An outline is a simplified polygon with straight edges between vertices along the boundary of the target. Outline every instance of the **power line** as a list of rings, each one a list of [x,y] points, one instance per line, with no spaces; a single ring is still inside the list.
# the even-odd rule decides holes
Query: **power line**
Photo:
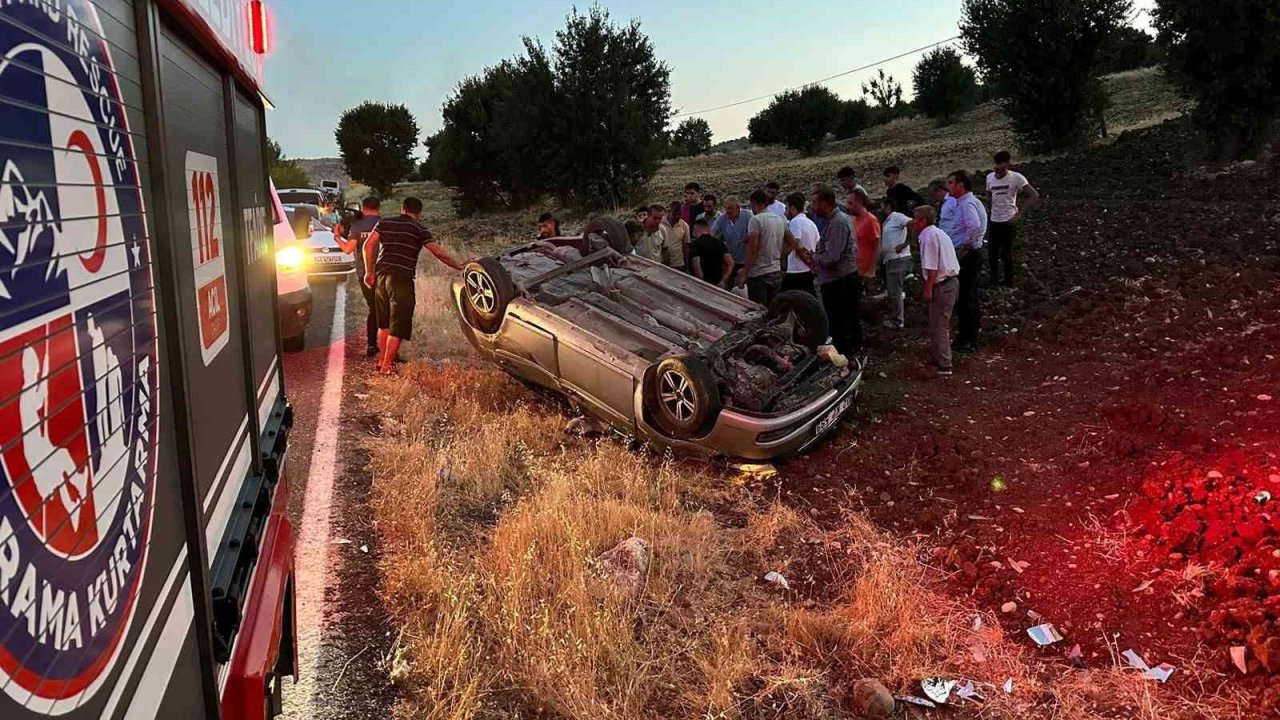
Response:
[[[959,35],[946,39],[856,68],[810,82],[771,93],[710,108],[697,111],[674,114],[673,119],[699,115],[734,107],[771,98],[783,92],[825,83],[838,78],[877,67],[886,63],[922,52],[960,39]]]

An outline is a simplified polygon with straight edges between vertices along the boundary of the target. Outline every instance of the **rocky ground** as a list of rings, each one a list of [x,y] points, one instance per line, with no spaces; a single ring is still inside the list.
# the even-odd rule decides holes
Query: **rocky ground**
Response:
[[[983,350],[959,364],[955,377],[940,380],[924,366],[923,307],[915,302],[906,333],[880,330],[871,338],[872,376],[860,415],[822,451],[782,466],[780,487],[791,501],[834,528],[849,510],[865,511],[881,526],[925,548],[924,557],[956,598],[971,599],[1015,625],[1054,624],[1066,639],[1040,651],[1048,662],[1097,666],[1115,664],[1119,653],[1131,648],[1152,666],[1167,662],[1177,668],[1168,685],[1190,697],[1241,692],[1252,713],[1280,713],[1280,499],[1280,398],[1280,299],[1280,201],[1269,188],[1277,167],[1264,164],[1186,172],[1186,152],[1193,142],[1178,122],[1127,134],[1109,147],[1022,168],[1047,198],[1019,230],[1017,290],[986,293]],[[808,578],[809,593],[823,594],[823,577]],[[866,308],[878,329],[875,304]]]

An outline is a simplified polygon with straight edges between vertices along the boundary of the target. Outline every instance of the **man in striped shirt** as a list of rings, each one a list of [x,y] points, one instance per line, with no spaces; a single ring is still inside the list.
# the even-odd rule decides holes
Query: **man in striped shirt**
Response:
[[[411,338],[415,299],[415,274],[420,251],[425,247],[440,261],[454,270],[461,270],[462,266],[434,241],[430,233],[420,222],[423,205],[417,197],[406,197],[402,204],[400,217],[382,219],[365,242],[365,285],[374,289],[379,332],[378,339],[380,353],[376,369],[383,374],[390,374],[401,343]]]

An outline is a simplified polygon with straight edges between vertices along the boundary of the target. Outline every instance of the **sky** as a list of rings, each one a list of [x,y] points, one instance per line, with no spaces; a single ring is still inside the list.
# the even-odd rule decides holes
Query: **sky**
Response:
[[[424,138],[441,127],[440,106],[461,79],[522,51],[522,36],[534,36],[549,48],[573,5],[573,0],[467,1],[411,0],[268,0],[274,27],[273,50],[265,65],[266,93],[276,107],[268,113],[268,131],[289,157],[337,157],[333,133],[341,112],[366,100],[405,104],[414,115]],[[671,101],[677,113],[694,112],[775,92],[866,65],[957,35],[961,0],[915,0],[908,5],[871,0],[760,2],[753,0],[699,0],[695,2],[601,0],[616,22],[637,18],[671,71]],[[748,119],[768,104],[767,99],[699,115],[709,122],[716,142],[743,137]],[[861,97],[861,84],[877,72],[873,68],[824,83],[848,100]],[[905,96],[912,96],[910,74],[918,54],[880,65],[903,84]],[[1150,7],[1155,0],[1138,0],[1137,7]]]

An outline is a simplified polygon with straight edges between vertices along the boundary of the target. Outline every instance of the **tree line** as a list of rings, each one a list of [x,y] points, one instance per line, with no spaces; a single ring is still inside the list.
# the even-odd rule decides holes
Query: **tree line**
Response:
[[[848,101],[819,84],[781,93],[748,123],[750,143],[784,145],[806,153],[817,152],[828,139],[853,138],[870,126],[917,114],[948,124],[979,103],[994,100],[1002,105],[1022,146],[1033,151],[1059,151],[1085,143],[1106,132],[1104,115],[1109,103],[1102,75],[1157,64],[1196,105],[1193,117],[1219,160],[1235,160],[1257,151],[1274,136],[1280,101],[1280,13],[1268,0],[1157,0],[1153,16],[1156,38],[1132,26],[1133,0],[963,0],[959,29],[961,50],[943,45],[923,55],[912,71],[915,99],[905,103],[901,83],[881,70],[862,86],[863,97]],[[524,38],[524,52],[461,81],[442,105],[442,128],[424,140],[428,159],[415,169],[411,156],[419,141],[418,125],[405,106],[367,102],[342,114],[335,136],[350,175],[385,194],[392,184],[410,176],[438,180],[454,190],[456,209],[463,215],[494,207],[521,207],[551,196],[567,207],[620,207],[643,188],[665,158],[704,153],[712,146],[708,122],[691,116],[671,130],[670,71],[636,20],[616,24],[598,4],[584,13],[573,9],[549,50],[533,38]],[[272,170],[289,171],[289,162],[278,154]]]

